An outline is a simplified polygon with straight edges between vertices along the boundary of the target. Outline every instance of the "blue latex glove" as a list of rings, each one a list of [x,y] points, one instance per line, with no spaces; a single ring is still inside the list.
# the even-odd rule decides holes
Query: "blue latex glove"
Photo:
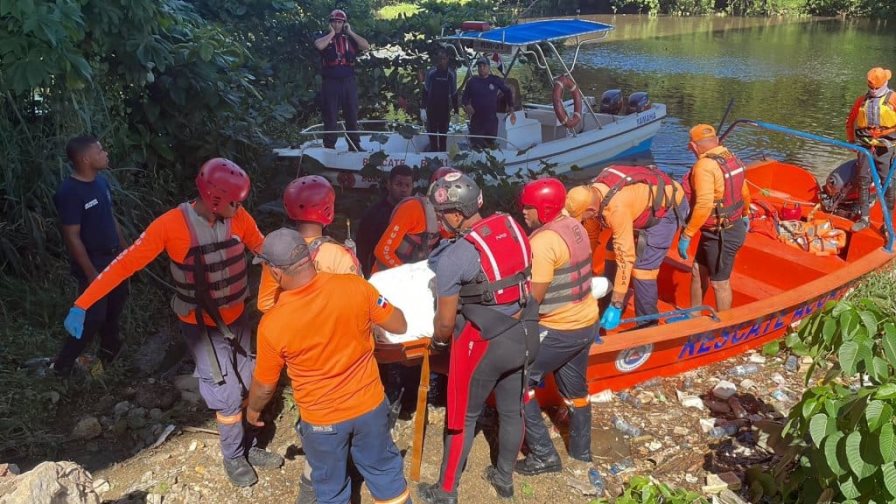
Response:
[[[621,317],[621,309],[610,305],[612,306],[607,307],[602,316],[600,322],[601,327],[608,330],[612,330],[618,327]]]
[[[687,251],[689,247],[690,242],[690,238],[683,234],[679,237],[678,248],[678,253],[682,260],[688,260],[688,256]]]
[[[64,327],[74,338],[80,340],[82,336],[83,332],[86,314],[85,310],[77,307],[72,307],[69,312],[64,321]]]
[[[745,216],[742,219],[745,225],[746,231],[749,232],[750,228],[750,218]]]

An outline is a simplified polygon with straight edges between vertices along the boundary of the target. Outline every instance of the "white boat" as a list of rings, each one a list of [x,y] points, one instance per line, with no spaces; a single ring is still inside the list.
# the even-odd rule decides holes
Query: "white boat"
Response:
[[[424,127],[383,121],[359,121],[361,151],[350,149],[347,131],[341,128],[335,149],[324,148],[320,136],[324,132],[323,125],[316,125],[302,131],[302,136],[310,138],[299,147],[274,149],[277,155],[284,158],[311,157],[323,166],[322,174],[343,187],[367,187],[376,180],[360,175],[365,166],[372,163],[387,173],[395,165],[404,164],[414,167],[468,166],[492,156],[504,165],[506,175],[514,175],[529,169],[538,170],[545,162],[553,164],[555,174],[569,171],[574,165],[583,168],[648,150],[666,115],[666,105],[650,102],[645,92],[633,93],[626,101],[619,90],[609,90],[599,99],[581,94],[572,76],[580,48],[583,44],[604,38],[613,29],[612,25],[577,19],[552,19],[532,22],[501,28],[464,31],[441,39],[442,44],[454,50],[459,59],[466,61],[469,74],[474,75],[474,61],[482,54],[500,53],[511,55],[511,62],[499,69],[504,77],[521,57],[545,70],[555,86],[555,102],[548,104],[525,103],[517,107],[514,122],[507,114],[498,113],[499,129],[496,137],[492,138],[495,149],[471,150],[469,136],[465,125],[454,124],[447,136],[447,151],[429,152],[429,137]],[[558,41],[572,41],[576,52],[568,66],[553,43]],[[562,69],[555,79],[542,47],[547,48]],[[562,83],[573,89],[574,98],[561,102]],[[566,120],[580,112],[576,125],[560,120],[564,111]]]

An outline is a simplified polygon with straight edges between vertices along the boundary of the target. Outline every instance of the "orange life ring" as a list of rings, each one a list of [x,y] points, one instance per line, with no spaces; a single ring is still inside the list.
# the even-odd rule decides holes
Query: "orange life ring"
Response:
[[[574,81],[567,75],[563,75],[554,80],[553,93],[553,107],[556,115],[560,123],[567,128],[573,129],[577,127],[582,119],[582,112],[583,106],[582,95]],[[572,118],[568,116],[563,102],[564,90],[569,90],[572,95],[574,111]]]

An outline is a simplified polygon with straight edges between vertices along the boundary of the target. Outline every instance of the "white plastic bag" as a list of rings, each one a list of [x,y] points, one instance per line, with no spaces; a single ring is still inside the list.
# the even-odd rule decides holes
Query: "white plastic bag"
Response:
[[[370,277],[369,282],[391,303],[403,312],[408,325],[406,333],[402,334],[393,334],[376,327],[375,334],[378,340],[391,343],[397,343],[411,341],[425,337],[431,337],[433,333],[434,303],[434,295],[429,285],[435,275],[425,260],[415,263],[407,264],[375,273]]]

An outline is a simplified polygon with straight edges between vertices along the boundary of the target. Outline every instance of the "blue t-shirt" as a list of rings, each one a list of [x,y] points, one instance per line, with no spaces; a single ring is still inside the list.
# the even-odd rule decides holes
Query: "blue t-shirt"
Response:
[[[80,237],[89,255],[94,256],[108,255],[118,251],[120,244],[113,212],[111,195],[109,182],[103,176],[97,176],[94,181],[88,182],[82,181],[69,176],[62,183],[53,198],[62,226],[80,225]]]
[[[464,90],[462,103],[465,105],[472,105],[474,112],[473,116],[477,120],[482,120],[495,119],[497,112],[497,95],[499,91],[508,96],[512,95],[512,91],[506,85],[502,79],[494,75],[483,78],[478,75],[469,79]]]

